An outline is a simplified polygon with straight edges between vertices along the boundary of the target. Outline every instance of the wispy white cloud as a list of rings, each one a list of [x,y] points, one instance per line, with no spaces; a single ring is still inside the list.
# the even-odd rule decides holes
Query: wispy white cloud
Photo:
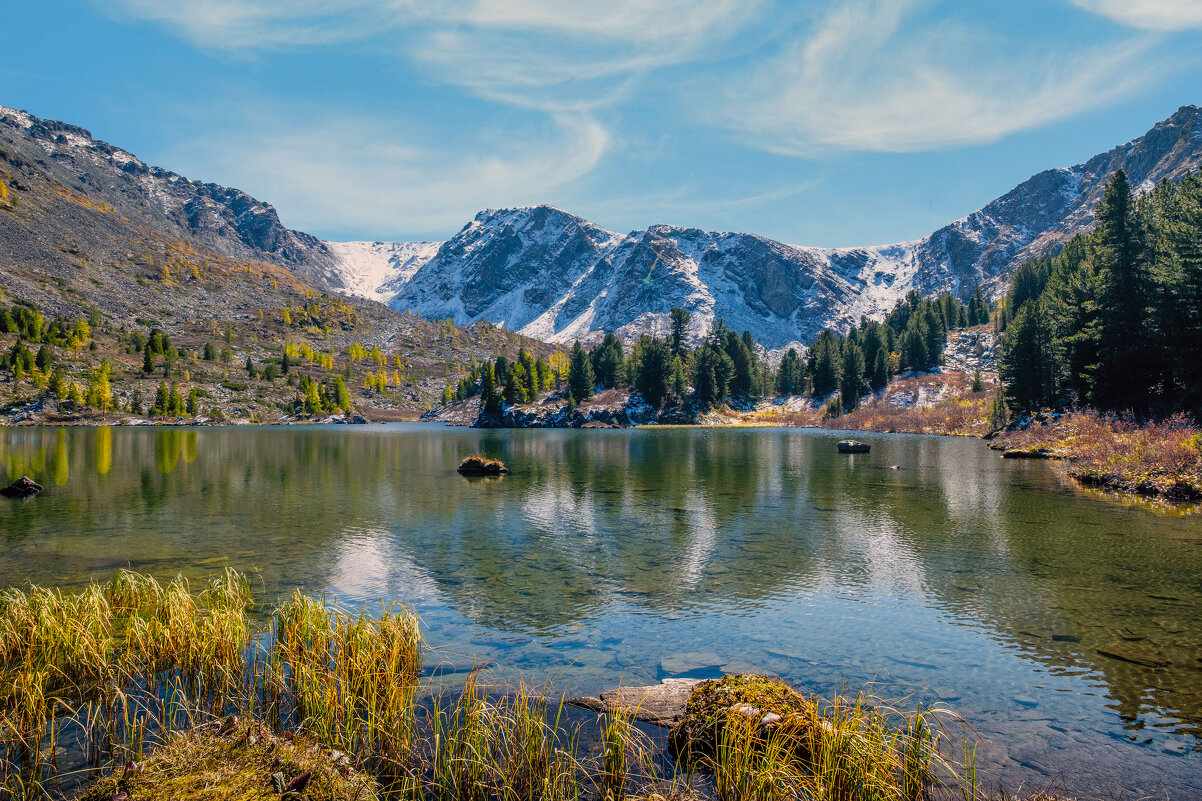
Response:
[[[1073,4],[1085,10],[1102,15],[1128,26],[1155,31],[1175,31],[1202,28],[1202,3],[1197,0],[1070,0]]]
[[[212,50],[240,52],[334,44],[370,37],[395,37],[397,55],[412,59],[432,72],[437,80],[463,86],[487,98],[522,106],[566,111],[609,104],[623,96],[629,78],[655,68],[680,63],[705,55],[707,46],[732,36],[767,0],[614,0],[600,5],[592,0],[113,0],[110,12],[156,22],[199,47]]]
[[[1160,66],[1149,55],[1149,42],[1137,39],[1101,47],[1071,49],[1051,55],[1035,55],[1030,49],[1010,49],[982,33],[945,23],[911,24],[927,4],[916,0],[841,0],[826,12],[808,33],[784,47],[780,53],[724,87],[724,101],[711,109],[711,121],[737,131],[762,149],[785,154],[810,155],[831,149],[900,152],[986,142],[1107,104],[1145,84]]]
[[[587,115],[555,115],[542,132],[505,137],[495,131],[476,132],[477,143],[438,144],[428,132],[401,130],[391,121],[351,115],[319,117],[302,109],[259,109],[231,122],[239,143],[231,148],[225,138],[210,135],[184,141],[158,158],[176,169],[236,184],[276,205],[286,225],[312,231],[335,231],[375,239],[383,232],[438,233],[456,229],[483,207],[543,203],[592,170],[609,148],[609,133]]]
[[[410,0],[114,0],[104,7],[112,13],[139,18],[163,25],[181,37],[204,49],[231,51],[266,50],[343,43],[401,24]]]

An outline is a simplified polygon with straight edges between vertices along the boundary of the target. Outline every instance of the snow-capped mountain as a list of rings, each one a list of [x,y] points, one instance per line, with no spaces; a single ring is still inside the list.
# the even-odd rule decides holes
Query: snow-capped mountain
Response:
[[[546,341],[592,340],[605,330],[626,338],[666,331],[668,309],[680,305],[694,313],[694,334],[704,333],[716,316],[738,331],[747,330],[768,347],[811,341],[824,326],[847,327],[863,314],[880,315],[912,288],[928,295],[949,290],[966,297],[978,285],[996,296],[1012,270],[1023,261],[1054,249],[1093,224],[1093,213],[1107,181],[1119,167],[1126,170],[1133,185],[1145,188],[1164,178],[1176,178],[1202,164],[1202,109],[1188,105],[1141,137],[1076,166],[1041,172],[990,204],[920,240],[884,246],[832,249],[788,245],[750,234],[713,232],[663,225],[621,235],[551,206],[484,211],[436,250],[425,244],[405,252],[404,268],[382,268],[375,259],[395,259],[395,252],[382,245],[348,251],[341,264],[342,282],[364,296],[388,299],[390,305],[432,317],[453,317],[458,324],[486,320]],[[388,275],[384,286],[361,276]]]

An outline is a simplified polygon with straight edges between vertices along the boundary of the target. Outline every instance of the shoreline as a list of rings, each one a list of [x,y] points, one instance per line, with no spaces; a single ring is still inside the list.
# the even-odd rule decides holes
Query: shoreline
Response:
[[[1026,429],[1010,432],[979,433],[959,427],[953,430],[900,430],[895,419],[889,425],[855,426],[855,413],[829,419],[799,419],[767,407],[749,411],[735,410],[712,411],[695,422],[645,422],[617,423],[607,408],[605,423],[555,426],[539,425],[480,426],[453,419],[419,418],[372,420],[362,414],[325,416],[318,418],[293,417],[274,421],[193,419],[179,417],[172,419],[79,416],[68,419],[7,421],[0,422],[0,429],[51,428],[279,428],[294,426],[344,426],[441,424],[449,428],[464,427],[484,430],[558,428],[595,429],[649,428],[667,430],[693,428],[718,429],[761,428],[791,428],[853,433],[868,433],[971,438],[980,440],[1006,460],[1054,461],[1079,490],[1099,492],[1116,500],[1153,502],[1179,510],[1202,504],[1202,476],[1158,473],[1135,475],[1088,460],[1056,436],[1061,433],[1055,424],[1032,422]],[[1155,424],[1124,431],[1124,435],[1155,430]]]

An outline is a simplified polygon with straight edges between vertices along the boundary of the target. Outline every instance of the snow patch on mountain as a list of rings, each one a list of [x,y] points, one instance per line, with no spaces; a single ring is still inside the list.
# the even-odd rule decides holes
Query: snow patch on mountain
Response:
[[[326,242],[327,246],[336,260],[334,269],[342,278],[344,293],[381,302],[386,304],[396,293],[394,287],[406,284],[416,271],[434,257],[442,243],[434,242],[412,242],[398,243],[353,241],[349,242]]]

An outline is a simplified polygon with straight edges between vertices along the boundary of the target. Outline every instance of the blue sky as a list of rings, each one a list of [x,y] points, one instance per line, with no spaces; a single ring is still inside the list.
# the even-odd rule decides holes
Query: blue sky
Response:
[[[551,203],[622,232],[660,222],[757,233],[791,243],[831,247],[916,239],[986,203],[1039,170],[1075,163],[1141,134],[1184,104],[1202,104],[1202,0],[830,0],[826,2],[755,0],[505,0],[57,0],[7,4],[0,74],[0,103],[78,125],[150,162],[201,180],[237,186],[276,206],[285,224],[331,239],[446,239],[482,208]]]

